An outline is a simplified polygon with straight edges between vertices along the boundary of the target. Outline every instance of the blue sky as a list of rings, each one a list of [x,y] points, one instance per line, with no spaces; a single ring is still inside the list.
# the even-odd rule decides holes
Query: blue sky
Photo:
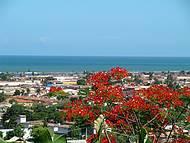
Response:
[[[0,55],[52,55],[75,56],[186,56],[190,56],[190,0],[103,0],[0,0]]]

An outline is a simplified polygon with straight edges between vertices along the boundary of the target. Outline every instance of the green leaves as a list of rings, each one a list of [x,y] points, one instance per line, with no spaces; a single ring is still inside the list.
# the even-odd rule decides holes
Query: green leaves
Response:
[[[145,128],[141,128],[139,138],[138,143],[154,143],[149,139],[147,130]]]
[[[67,142],[65,137],[63,136],[59,136],[61,135],[54,134],[53,138],[52,143],[66,143]]]
[[[34,140],[34,143],[66,143],[66,138],[63,136],[58,135],[53,133],[53,131],[52,131],[46,127],[39,126],[35,126],[32,131],[32,135]]]
[[[51,143],[51,134],[48,128],[47,128],[40,126],[35,126],[32,130],[32,134],[34,141],[34,143]]]
[[[6,143],[1,137],[0,139],[0,143]]]

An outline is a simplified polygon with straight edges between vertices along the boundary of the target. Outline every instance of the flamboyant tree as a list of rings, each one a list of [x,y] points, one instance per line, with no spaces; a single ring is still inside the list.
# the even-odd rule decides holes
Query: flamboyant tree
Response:
[[[125,68],[116,67],[107,72],[99,72],[95,73],[88,77],[87,81],[87,85],[91,87],[89,94],[85,97],[79,100],[70,101],[65,105],[63,111],[64,119],[68,121],[74,121],[79,126],[95,126],[93,122],[102,117],[102,121],[98,124],[99,126],[96,134],[92,134],[87,140],[87,142],[94,143],[100,142],[105,143],[112,143],[117,142],[117,136],[121,135],[125,137],[128,142],[148,143],[161,142],[189,142],[190,137],[184,133],[185,129],[189,131],[189,122],[190,114],[189,110],[190,96],[190,89],[186,87],[179,89],[173,89],[164,85],[153,85],[146,89],[135,91],[133,96],[129,96],[124,93],[124,83],[128,77],[129,73]]]

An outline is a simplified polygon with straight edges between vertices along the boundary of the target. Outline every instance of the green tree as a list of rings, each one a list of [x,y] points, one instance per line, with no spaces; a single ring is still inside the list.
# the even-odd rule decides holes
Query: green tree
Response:
[[[20,90],[16,89],[14,93],[14,95],[20,95],[21,94]]]
[[[3,138],[3,132],[0,131],[0,138]]]
[[[30,116],[32,115],[31,112],[26,109],[27,108],[21,105],[15,104],[13,105],[9,108],[7,110],[3,115],[2,118],[2,122],[4,127],[7,128],[15,128],[17,125],[17,119],[19,115],[26,115],[27,118],[30,119],[32,118]]]
[[[10,138],[14,137],[14,132],[12,131],[10,131],[6,133],[6,137],[3,139],[7,140],[12,139]]]
[[[91,89],[89,88],[82,88],[84,89],[80,89],[78,93],[78,95],[88,95]]]
[[[23,137],[24,135],[23,126],[21,125],[17,125],[17,126],[14,130],[14,135],[18,137]]]
[[[51,130],[46,127],[40,126],[34,126],[32,130],[32,134],[31,132],[33,139],[34,143],[66,143],[66,138],[63,136],[58,135],[54,134]]]
[[[61,95],[57,95],[56,99],[57,97],[57,100],[64,100],[65,98],[65,96]]]
[[[39,89],[38,87],[36,90],[37,95],[39,95],[41,91],[40,87]]]
[[[77,80],[77,85],[86,85],[86,83],[85,79],[81,79]]]
[[[26,90],[26,94],[29,95],[30,93],[30,89],[28,87]]]
[[[160,82],[157,78],[154,78],[154,84],[161,84],[161,80]]]
[[[1,102],[5,101],[6,97],[7,96],[3,93],[0,93],[0,102]]]
[[[25,90],[23,88],[21,91],[21,95],[24,95],[25,94]]]
[[[171,73],[168,73],[167,80],[166,78],[165,82],[168,86],[169,87],[175,89],[175,90],[180,88],[180,85],[176,83],[176,81]]]
[[[149,72],[149,80],[152,80],[154,76],[153,74],[155,74],[153,72]]]
[[[21,125],[17,125],[15,129],[12,131],[7,132],[7,134],[5,138],[7,140],[8,140],[15,136],[20,138],[24,136],[23,126]]]
[[[0,80],[7,81],[9,81],[11,79],[12,75],[8,73],[0,73]]]
[[[47,107],[41,104],[34,104],[32,108],[33,112],[32,115],[32,120],[39,120],[50,121],[50,120],[55,122],[57,123],[61,123],[62,121],[61,114],[58,109],[59,108],[55,105],[49,106]]]

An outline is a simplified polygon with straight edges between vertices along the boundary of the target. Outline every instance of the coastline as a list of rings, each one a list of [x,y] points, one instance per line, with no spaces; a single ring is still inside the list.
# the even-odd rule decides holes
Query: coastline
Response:
[[[165,72],[170,71],[175,72],[186,71],[190,71],[190,57],[101,57],[67,56],[12,56],[8,55],[10,56],[0,56],[0,71],[3,72],[25,72],[29,71],[42,72],[73,72],[94,71],[107,70],[113,67],[117,67],[117,66],[125,68],[129,71],[132,72]]]

